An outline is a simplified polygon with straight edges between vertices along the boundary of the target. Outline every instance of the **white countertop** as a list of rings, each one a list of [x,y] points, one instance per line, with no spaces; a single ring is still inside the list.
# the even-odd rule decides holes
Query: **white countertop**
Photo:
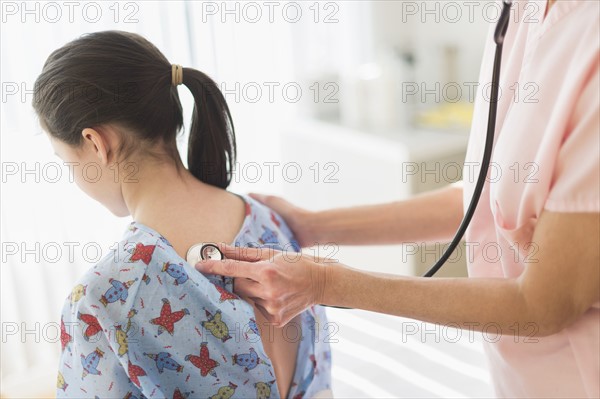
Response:
[[[468,141],[468,135],[462,132],[423,130],[414,129],[403,131],[399,130],[393,131],[367,131],[346,127],[338,124],[313,120],[302,120],[293,124],[291,128],[286,129],[286,134],[298,135],[322,145],[329,145],[339,147],[357,147],[368,153],[373,152],[377,153],[381,156],[400,157],[414,161],[426,160],[443,158],[449,155],[465,152]]]

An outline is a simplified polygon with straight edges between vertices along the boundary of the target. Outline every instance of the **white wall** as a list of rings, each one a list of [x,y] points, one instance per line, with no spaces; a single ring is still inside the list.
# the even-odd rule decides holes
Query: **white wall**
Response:
[[[31,106],[33,84],[50,52],[83,33],[108,29],[120,29],[141,33],[158,46],[172,62],[204,70],[227,89],[257,85],[264,88],[262,100],[255,102],[244,92],[236,101],[236,93],[226,92],[237,129],[240,171],[232,186],[233,191],[285,192],[285,181],[279,174],[272,183],[264,175],[254,183],[240,174],[250,163],[283,162],[291,158],[302,159],[307,153],[285,147],[282,135],[298,117],[305,118],[321,106],[312,99],[311,87],[317,79],[334,79],[363,63],[373,61],[377,50],[386,44],[415,49],[418,63],[417,81],[434,82],[443,79],[444,71],[440,66],[440,47],[449,43],[459,48],[458,80],[476,80],[486,21],[479,17],[472,22],[452,24],[432,21],[422,23],[414,16],[402,22],[402,8],[407,1],[353,1],[299,2],[303,15],[299,22],[290,22],[276,12],[274,21],[263,19],[259,22],[221,20],[222,14],[208,16],[202,2],[161,1],[121,2],[81,2],[70,21],[67,8],[61,2],[2,2],[4,20],[0,27],[2,99],[0,106],[0,154],[2,158],[2,190],[0,199],[2,254],[0,277],[2,336],[1,376],[3,395],[22,382],[22,397],[53,391],[58,345],[55,330],[62,302],[78,276],[93,264],[94,255],[82,253],[81,248],[86,244],[106,250],[120,236],[129,220],[116,218],[70,183],[66,167],[59,169],[63,176],[53,183],[57,160],[37,124]],[[266,87],[270,83],[299,85],[304,93],[298,103],[285,98],[277,89],[274,101],[269,101]],[[357,173],[352,176],[357,193],[370,189],[369,201],[389,200],[391,191],[377,193],[377,185],[368,187],[368,176]],[[84,18],[81,9],[91,3],[101,6],[102,17],[97,21]],[[52,252],[55,243],[63,252],[55,262],[53,252],[24,255],[21,250],[38,247]],[[191,114],[191,96],[182,86],[180,93],[184,105],[186,128]],[[66,243],[80,243],[73,259],[69,259]],[[63,14],[56,22],[52,4],[58,4]],[[318,196],[323,186],[310,186]],[[358,152],[356,162],[368,162]],[[133,21],[126,22],[125,17],[133,12]],[[182,135],[180,142],[183,151],[186,137]],[[9,255],[15,244],[18,252]],[[24,14],[22,6],[33,12]],[[24,328],[34,332],[23,335]],[[290,2],[281,2],[278,10]]]

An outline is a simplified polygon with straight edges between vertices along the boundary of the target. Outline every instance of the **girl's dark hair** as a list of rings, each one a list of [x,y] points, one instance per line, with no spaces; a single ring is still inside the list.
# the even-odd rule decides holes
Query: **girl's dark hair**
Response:
[[[43,128],[54,137],[74,146],[79,146],[83,139],[81,133],[84,128],[99,128],[105,124],[113,124],[124,128],[129,134],[123,134],[123,146],[118,150],[121,155],[135,149],[145,149],[152,156],[152,147],[162,146],[172,159],[179,160],[176,144],[176,136],[183,126],[183,112],[176,86],[171,85],[171,64],[153,44],[139,35],[121,31],[104,31],[84,35],[56,50],[46,60],[42,72],[36,81],[33,105]],[[195,177],[204,182],[225,189],[230,183],[236,152],[234,127],[228,106],[223,95],[214,81],[202,72],[189,68],[183,68],[183,83],[191,92],[195,100],[188,146],[188,168]]]

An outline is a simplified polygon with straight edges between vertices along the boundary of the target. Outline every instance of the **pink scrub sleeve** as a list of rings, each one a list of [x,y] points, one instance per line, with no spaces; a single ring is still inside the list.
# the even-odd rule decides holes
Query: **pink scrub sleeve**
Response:
[[[598,62],[595,67],[590,73],[590,78],[581,93],[568,128],[556,161],[555,171],[550,191],[544,209],[557,212],[600,212],[600,82],[598,72]]]

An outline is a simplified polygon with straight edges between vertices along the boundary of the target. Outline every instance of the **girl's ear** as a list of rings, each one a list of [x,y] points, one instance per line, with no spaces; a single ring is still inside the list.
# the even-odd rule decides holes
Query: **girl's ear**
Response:
[[[114,153],[112,149],[113,142],[111,135],[106,132],[107,131],[91,128],[86,128],[82,130],[83,144],[83,149],[85,150],[92,151],[99,160],[101,164],[105,166],[109,164],[110,158]]]

